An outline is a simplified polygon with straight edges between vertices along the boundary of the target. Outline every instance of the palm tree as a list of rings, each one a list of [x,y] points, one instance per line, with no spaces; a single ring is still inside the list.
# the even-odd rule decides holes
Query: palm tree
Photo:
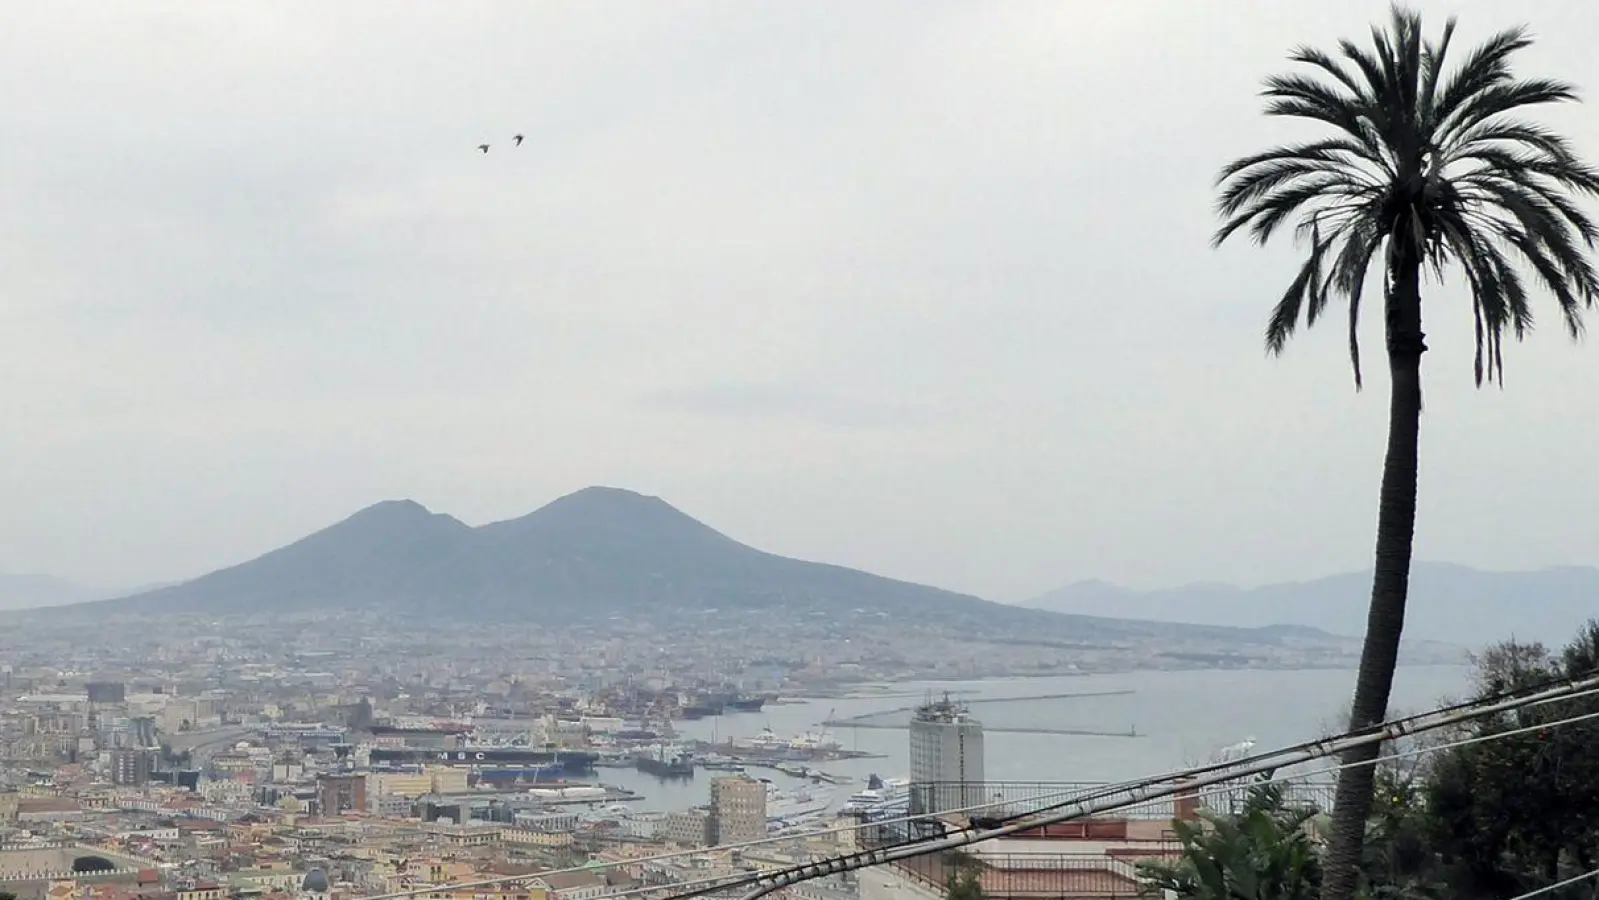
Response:
[[[1219,244],[1243,229],[1262,245],[1291,217],[1296,219],[1295,237],[1306,247],[1304,262],[1269,318],[1265,339],[1269,353],[1280,353],[1300,322],[1314,326],[1334,298],[1347,303],[1349,348],[1357,389],[1362,384],[1357,326],[1365,281],[1375,262],[1383,274],[1386,349],[1391,379],[1389,431],[1380,497],[1373,585],[1367,627],[1350,717],[1354,730],[1368,727],[1384,719],[1404,620],[1416,509],[1418,434],[1422,404],[1420,365],[1426,346],[1422,329],[1421,276],[1457,268],[1470,292],[1476,337],[1476,381],[1503,381],[1503,336],[1523,337],[1533,324],[1528,295],[1537,288],[1553,296],[1567,330],[1575,337],[1599,293],[1599,281],[1585,255],[1599,235],[1572,196],[1599,194],[1599,175],[1578,160],[1561,136],[1515,115],[1529,107],[1575,99],[1575,89],[1561,81],[1514,78],[1510,58],[1532,42],[1524,28],[1504,30],[1444,71],[1456,24],[1451,19],[1436,41],[1423,40],[1419,15],[1395,7],[1388,29],[1373,28],[1370,48],[1342,40],[1334,54],[1302,46],[1289,56],[1311,72],[1275,76],[1265,81],[1266,114],[1307,119],[1332,129],[1328,136],[1246,157],[1224,167],[1218,180]],[[1372,791],[1375,744],[1349,752],[1336,796],[1323,898],[1351,900]]]

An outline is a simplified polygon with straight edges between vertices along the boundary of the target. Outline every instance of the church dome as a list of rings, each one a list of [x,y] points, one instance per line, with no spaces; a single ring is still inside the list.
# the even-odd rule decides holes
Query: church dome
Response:
[[[312,893],[327,893],[330,889],[330,883],[326,872],[320,868],[312,868],[305,876],[302,882],[301,888],[303,892]]]

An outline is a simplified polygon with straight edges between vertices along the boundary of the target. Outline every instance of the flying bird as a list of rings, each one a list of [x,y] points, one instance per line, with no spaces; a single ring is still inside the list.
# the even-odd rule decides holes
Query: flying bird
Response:
[[[520,134],[516,134],[513,138],[516,146],[520,146],[524,139],[524,135]]]
[[[488,143],[478,145],[478,149],[483,153],[486,154],[489,152],[490,146]]]

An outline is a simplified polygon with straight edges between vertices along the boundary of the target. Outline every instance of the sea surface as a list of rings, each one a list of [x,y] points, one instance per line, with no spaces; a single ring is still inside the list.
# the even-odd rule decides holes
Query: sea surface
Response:
[[[903,725],[909,713],[893,712],[948,692],[952,699],[970,701],[972,713],[985,724],[985,779],[990,781],[1115,782],[1166,772],[1207,761],[1220,749],[1252,738],[1255,753],[1339,732],[1355,680],[1354,670],[1316,669],[1312,670],[1208,670],[950,682],[922,682],[867,686],[855,697],[769,704],[761,711],[676,724],[682,737],[709,741],[754,736],[767,726],[781,738],[819,731],[824,720],[871,716],[869,721]],[[908,774],[908,732],[902,727],[837,727],[828,731],[844,748],[870,753],[877,757],[816,764],[816,768],[851,779],[848,784],[811,786],[811,791],[837,791],[839,801],[863,787],[867,776],[902,777]],[[1419,712],[1466,695],[1472,670],[1464,666],[1402,667],[1397,674],[1390,706],[1393,715]],[[636,790],[645,798],[631,805],[638,810],[675,811],[706,803],[713,773],[701,770],[690,780],[661,780],[630,769],[600,769],[596,780]],[[1123,736],[1005,733],[1006,727],[1115,732]],[[768,769],[750,769],[750,773],[791,789],[804,782]],[[1128,692],[1110,696],[984,701],[1099,692]]]

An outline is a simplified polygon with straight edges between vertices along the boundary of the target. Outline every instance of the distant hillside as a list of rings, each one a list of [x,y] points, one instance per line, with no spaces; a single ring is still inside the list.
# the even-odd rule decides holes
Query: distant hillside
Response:
[[[1485,572],[1453,564],[1417,563],[1413,568],[1406,635],[1468,646],[1480,645],[1512,636],[1559,645],[1572,638],[1581,622],[1599,615],[1599,568],[1567,567],[1521,572]],[[1273,584],[1246,589],[1224,584],[1194,584],[1177,588],[1137,591],[1098,581],[1087,581],[1063,587],[1022,604],[1027,607],[1067,613],[1252,628],[1274,625],[1305,626],[1344,636],[1363,634],[1371,581],[1370,571],[1340,574],[1309,581]]]
[[[48,575],[0,573],[0,610],[14,610],[77,603],[104,597],[108,592],[78,584]]]
[[[120,599],[72,608],[97,615],[143,613],[212,615],[357,610],[490,622],[510,620],[567,623],[622,615],[641,620],[688,610],[771,610],[789,616],[820,615],[839,622],[866,617],[903,620],[909,627],[933,623],[978,634],[1004,634],[1014,639],[1180,641],[1189,638],[1242,645],[1304,642],[1305,635],[1064,615],[992,603],[970,596],[840,567],[785,558],[748,547],[686,515],[660,499],[613,488],[589,488],[561,498],[524,517],[474,528],[410,501],[387,501],[259,558],[188,581]]]

